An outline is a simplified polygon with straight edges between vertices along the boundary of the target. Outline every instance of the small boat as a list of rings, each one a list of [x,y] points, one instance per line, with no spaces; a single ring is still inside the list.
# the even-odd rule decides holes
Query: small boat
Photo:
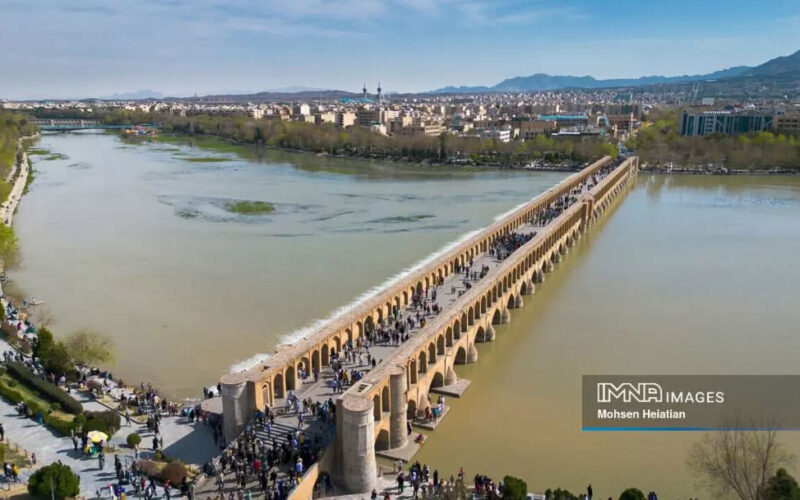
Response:
[[[35,306],[39,305],[44,304],[44,300],[40,300],[34,297],[30,297],[24,302],[29,306]]]

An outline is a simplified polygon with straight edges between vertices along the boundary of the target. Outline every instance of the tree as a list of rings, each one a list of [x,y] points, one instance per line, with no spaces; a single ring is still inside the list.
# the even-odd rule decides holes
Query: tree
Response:
[[[760,425],[753,423],[743,423],[737,417],[732,423],[724,426],[722,430],[704,435],[690,450],[687,465],[698,479],[698,485],[707,489],[715,496],[725,498],[738,498],[742,500],[760,500],[769,478],[781,467],[791,465],[794,461],[794,457],[785,451],[782,446],[776,439],[776,430],[735,430],[739,429],[773,429],[778,426],[770,422]]]
[[[800,487],[795,479],[783,468],[779,468],[776,472],[774,476],[769,479],[763,493],[763,500],[800,500]]]
[[[54,463],[43,467],[35,472],[29,479],[28,484],[28,490],[31,495],[42,498],[51,498],[51,492],[57,498],[77,497],[80,493],[80,479],[78,475],[72,472],[69,466],[59,463]]]
[[[552,490],[548,488],[545,492],[545,496],[546,500],[579,500],[577,496],[567,490],[563,490],[560,488],[555,489],[557,490]]]
[[[113,342],[108,338],[96,332],[86,329],[79,329],[70,334],[64,342],[65,346],[70,358],[77,364],[85,366],[94,366],[100,364],[105,364],[113,362],[114,358],[113,349]]]
[[[527,497],[527,483],[521,479],[508,475],[503,478],[502,498],[505,500],[525,500]]]
[[[73,371],[73,367],[67,350],[63,342],[55,341],[52,333],[47,327],[43,327],[38,330],[36,339],[33,344],[32,348],[33,356],[39,359],[46,369],[51,372],[59,375],[69,373]]]
[[[619,500],[645,500],[645,496],[642,491],[636,488],[628,488],[621,493]]]

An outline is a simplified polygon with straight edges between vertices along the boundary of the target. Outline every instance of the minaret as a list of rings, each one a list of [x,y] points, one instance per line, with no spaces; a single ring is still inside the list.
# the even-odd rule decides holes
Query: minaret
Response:
[[[382,108],[383,104],[382,97],[382,91],[381,86],[379,81],[377,89],[378,117],[378,123],[382,125],[383,123],[383,112]]]
[[[363,95],[363,99],[366,100],[367,98],[367,91],[366,84],[364,84],[362,89]]]

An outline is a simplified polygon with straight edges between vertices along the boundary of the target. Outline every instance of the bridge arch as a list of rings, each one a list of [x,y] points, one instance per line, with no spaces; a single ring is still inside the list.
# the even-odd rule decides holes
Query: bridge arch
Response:
[[[381,405],[381,400],[380,396],[376,394],[373,398],[373,416],[375,421],[380,421],[382,416]]]
[[[445,343],[447,347],[451,347],[453,344],[453,332],[452,327],[448,327],[446,330],[445,337]]]
[[[459,320],[455,320],[453,327],[454,338],[455,340],[459,340],[461,336],[461,329],[460,324],[461,324]]]
[[[295,371],[295,364],[293,363],[286,368],[285,376],[285,380],[286,390],[296,390]]]
[[[428,363],[433,365],[436,361],[436,350],[435,346],[433,342],[431,342],[428,346]]]
[[[426,373],[427,371],[427,358],[425,350],[423,350],[419,353],[418,360],[418,372],[421,373]]]
[[[416,401],[412,398],[407,401],[407,420],[411,421],[415,420],[417,415],[417,405]]]
[[[390,406],[389,387],[385,385],[382,389],[381,393],[382,411],[385,412],[390,412]]]
[[[443,374],[439,371],[437,370],[434,374],[431,380],[430,389],[442,387],[444,384],[444,378]]]
[[[312,352],[311,365],[312,373],[319,373],[321,368],[320,363],[320,354],[319,350],[315,350]]]
[[[285,394],[284,383],[284,377],[282,373],[277,373],[273,379],[273,393],[275,396],[275,398],[283,398]]]
[[[459,346],[456,352],[455,359],[454,357],[455,364],[465,364],[467,360],[466,351],[463,346]]]
[[[330,364],[329,351],[329,347],[327,343],[326,343],[322,345],[321,350],[321,360],[322,366],[327,366]]]

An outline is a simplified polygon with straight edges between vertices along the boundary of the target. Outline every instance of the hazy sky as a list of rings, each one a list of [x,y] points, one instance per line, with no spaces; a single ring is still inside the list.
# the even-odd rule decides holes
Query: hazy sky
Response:
[[[365,81],[372,90],[380,79],[386,91],[422,91],[449,85],[492,85],[508,77],[537,73],[591,75],[599,78],[703,73],[736,65],[753,65],[800,49],[800,1],[630,0],[595,1],[467,0],[0,0],[0,98],[88,97],[150,88],[169,95],[254,91],[292,86],[358,90]]]

